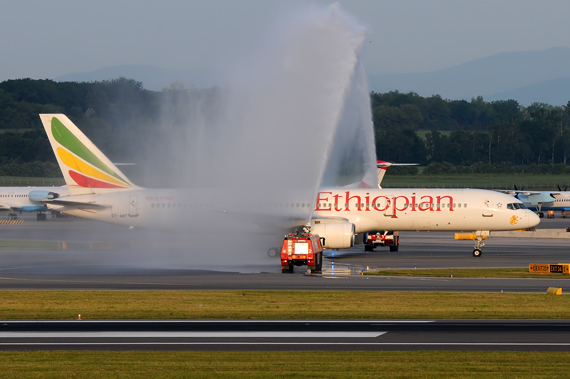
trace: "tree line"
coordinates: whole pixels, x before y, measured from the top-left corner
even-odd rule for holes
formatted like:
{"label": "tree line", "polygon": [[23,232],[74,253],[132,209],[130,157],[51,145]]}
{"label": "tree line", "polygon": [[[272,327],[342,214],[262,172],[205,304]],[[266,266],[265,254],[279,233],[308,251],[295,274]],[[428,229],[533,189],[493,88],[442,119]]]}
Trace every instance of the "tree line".
{"label": "tree line", "polygon": [[[570,100],[566,106],[554,106],[538,102],[524,108],[514,100],[486,102],[481,96],[470,100],[446,100],[437,95],[423,97],[413,92],[405,93],[394,91],[386,93],[372,92],[370,98],[378,159],[396,162],[414,162],[427,166],[424,173],[485,172],[520,172],[545,173],[564,172],[570,150]],[[173,86],[162,91],[145,90],[141,83],[130,79],[120,78],[115,80],[86,83],[25,79],[11,80],[0,82],[0,175],[15,175],[19,172],[24,176],[35,175],[44,168],[44,176],[54,175],[50,168],[34,162],[56,162],[38,116],[39,113],[66,113],[112,160],[129,162],[156,149],[166,150],[160,118],[170,110],[164,106],[181,100],[190,103],[218,96],[217,89],[185,89]],[[417,168],[393,168],[390,172],[413,174]],[[171,118],[179,115],[170,113]]]}
{"label": "tree line", "polygon": [[481,162],[491,165],[506,163],[514,166],[518,165],[567,163],[570,147],[570,100],[566,106],[554,106],[543,103],[534,103],[527,107],[523,107],[515,100],[506,100],[485,102],[481,96],[470,100],[444,100],[440,96],[422,97],[414,93],[400,93],[396,91],[387,93],[371,93],[371,103],[375,131],[377,156],[385,160],[399,162],[415,162],[427,165],[433,162],[447,162],[457,166],[468,166]]}

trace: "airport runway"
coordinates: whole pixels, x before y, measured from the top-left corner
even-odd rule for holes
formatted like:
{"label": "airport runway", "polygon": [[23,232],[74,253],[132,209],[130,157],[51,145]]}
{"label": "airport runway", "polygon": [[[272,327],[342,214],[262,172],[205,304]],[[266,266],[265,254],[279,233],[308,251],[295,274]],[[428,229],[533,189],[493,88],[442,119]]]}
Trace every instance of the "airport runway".
{"label": "airport runway", "polygon": [[[0,225],[0,289],[170,289],[174,290],[259,289],[363,290],[380,291],[444,291],[499,292],[502,287],[505,292],[545,292],[548,287],[565,287],[568,280],[565,275],[558,279],[483,279],[376,277],[360,275],[361,271],[390,268],[444,268],[456,269],[466,267],[528,267],[528,263],[549,263],[570,262],[570,240],[542,240],[491,238],[486,241],[482,257],[476,259],[471,255],[472,241],[455,241],[450,232],[402,232],[400,252],[390,252],[385,247],[373,252],[364,252],[363,246],[359,245],[346,251],[328,251],[323,275],[306,275],[304,268],[296,268],[295,274],[280,274],[278,258],[270,258],[265,253],[265,246],[273,246],[276,242],[263,236],[252,236],[261,241],[261,249],[244,252],[239,250],[240,241],[230,236],[208,236],[205,240],[213,242],[205,245],[189,239],[179,241],[171,234],[129,229],[86,220],[52,220],[37,222],[34,215],[25,214],[24,225]],[[565,228],[570,222],[565,219],[545,220],[541,224],[541,228]]]}
{"label": "airport runway", "polygon": [[357,320],[348,321],[308,320],[251,320],[145,321],[3,321],[0,325],[0,350],[208,350],[280,351],[303,350],[455,350],[570,351],[570,321],[504,320]]}

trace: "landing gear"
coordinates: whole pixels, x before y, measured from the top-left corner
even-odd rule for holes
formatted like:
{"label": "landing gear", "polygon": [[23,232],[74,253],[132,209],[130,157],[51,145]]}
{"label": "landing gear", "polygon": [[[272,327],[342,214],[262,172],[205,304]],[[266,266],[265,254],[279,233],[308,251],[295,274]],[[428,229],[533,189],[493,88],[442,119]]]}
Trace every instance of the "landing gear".
{"label": "landing gear", "polygon": [[399,249],[399,244],[397,245],[391,245],[389,246],[390,252],[397,252]]}
{"label": "landing gear", "polygon": [[473,254],[474,257],[480,257],[482,253],[482,247],[486,245],[483,242],[483,237],[481,234],[477,233],[477,238],[476,243],[474,247]]}
{"label": "landing gear", "polygon": [[544,218],[544,213],[541,211],[540,210],[537,214],[539,218]]}
{"label": "landing gear", "polygon": [[47,217],[45,213],[37,213],[37,221],[45,221]]}
{"label": "landing gear", "polygon": [[272,247],[267,251],[267,255],[270,257],[274,257],[278,256],[279,252],[278,248],[274,247]]}
{"label": "landing gear", "polygon": [[18,218],[16,213],[11,209],[10,210],[10,214],[9,212],[8,219],[11,220],[17,220]]}

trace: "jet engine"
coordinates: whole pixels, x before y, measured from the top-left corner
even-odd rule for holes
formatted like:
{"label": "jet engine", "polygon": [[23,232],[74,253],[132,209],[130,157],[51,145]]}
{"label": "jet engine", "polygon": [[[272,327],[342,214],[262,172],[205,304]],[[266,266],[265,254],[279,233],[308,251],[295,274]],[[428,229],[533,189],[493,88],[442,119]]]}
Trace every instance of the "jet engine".
{"label": "jet engine", "polygon": [[46,191],[36,190],[29,193],[29,197],[30,201],[35,202],[40,202],[52,200],[59,198],[59,194],[54,192]]}
{"label": "jet engine", "polygon": [[319,237],[324,238],[324,248],[333,249],[342,249],[354,246],[355,232],[355,225],[351,223],[346,222],[342,223],[325,223],[312,225],[311,232],[319,235]]}

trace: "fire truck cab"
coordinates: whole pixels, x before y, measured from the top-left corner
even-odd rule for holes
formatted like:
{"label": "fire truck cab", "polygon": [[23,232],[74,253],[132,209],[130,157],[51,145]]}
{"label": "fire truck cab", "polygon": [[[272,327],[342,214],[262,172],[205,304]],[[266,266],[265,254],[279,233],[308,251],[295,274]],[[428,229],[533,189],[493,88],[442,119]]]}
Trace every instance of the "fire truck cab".
{"label": "fire truck cab", "polygon": [[389,246],[391,252],[398,251],[399,247],[399,237],[400,239],[399,231],[380,231],[376,233],[371,233],[367,234],[365,241],[365,251],[373,251],[377,247]]}
{"label": "fire truck cab", "polygon": [[309,270],[318,272],[322,270],[323,250],[320,237],[318,235],[307,232],[296,232],[285,235],[281,251],[281,263],[282,273],[286,273],[293,272],[293,267],[306,265]]}

